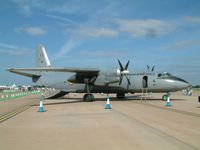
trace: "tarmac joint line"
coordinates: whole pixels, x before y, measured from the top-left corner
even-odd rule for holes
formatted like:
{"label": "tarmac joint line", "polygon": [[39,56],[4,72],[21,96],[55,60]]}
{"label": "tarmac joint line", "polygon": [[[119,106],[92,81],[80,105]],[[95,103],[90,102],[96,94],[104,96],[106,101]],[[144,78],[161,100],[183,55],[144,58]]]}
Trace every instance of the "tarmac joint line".
{"label": "tarmac joint line", "polygon": [[179,143],[181,143],[188,147],[190,149],[198,150],[196,149],[199,149],[194,146],[179,139],[175,137],[160,130],[156,128],[141,121],[131,116],[130,116],[127,114],[123,112],[116,109],[113,109],[114,112],[115,110],[115,112],[124,116],[134,121],[135,121],[140,124],[147,127],[148,128],[153,130],[155,132],[153,133],[160,134],[163,136],[169,137],[168,140],[169,141],[175,141]]}
{"label": "tarmac joint line", "polygon": [[200,114],[190,112],[186,111],[179,110],[174,108],[166,107],[159,106],[147,103],[135,102],[135,103],[148,106],[161,109],[164,110],[165,110],[178,113],[182,114],[196,117],[200,117]]}
{"label": "tarmac joint line", "polygon": [[0,123],[1,123],[11,118],[12,117],[13,117],[18,114],[32,107],[33,106],[35,105],[33,104],[30,105],[29,103],[28,105],[26,105],[15,110],[8,113],[4,114],[0,116]]}

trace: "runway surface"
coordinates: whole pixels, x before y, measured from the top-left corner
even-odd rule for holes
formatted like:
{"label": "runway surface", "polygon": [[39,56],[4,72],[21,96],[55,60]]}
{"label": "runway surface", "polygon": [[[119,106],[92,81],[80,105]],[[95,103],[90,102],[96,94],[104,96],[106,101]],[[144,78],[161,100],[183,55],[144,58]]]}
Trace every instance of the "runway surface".
{"label": "runway surface", "polygon": [[[200,149],[200,105],[197,100],[197,94],[193,96],[184,96],[179,93],[176,93],[172,95],[171,107],[166,107],[164,101],[160,100],[161,94],[152,94],[150,100],[145,101],[141,101],[139,95],[129,95],[127,100],[118,100],[111,95],[111,106],[113,108],[109,110],[105,109],[106,101],[106,95],[95,94],[96,101],[87,103],[81,101],[82,94],[70,94],[69,99],[67,95],[65,98],[54,100],[45,100],[44,105],[45,112],[41,113],[38,110],[39,106],[33,106],[28,109],[1,123],[0,124],[0,143],[1,149],[11,150],[12,149],[22,149],[36,150],[40,149],[47,150],[61,150],[65,149],[82,150],[103,150],[101,149],[118,150],[148,149],[156,150],[164,149],[181,150]],[[39,97],[35,96],[35,102]],[[28,102],[29,97],[27,97]]]}

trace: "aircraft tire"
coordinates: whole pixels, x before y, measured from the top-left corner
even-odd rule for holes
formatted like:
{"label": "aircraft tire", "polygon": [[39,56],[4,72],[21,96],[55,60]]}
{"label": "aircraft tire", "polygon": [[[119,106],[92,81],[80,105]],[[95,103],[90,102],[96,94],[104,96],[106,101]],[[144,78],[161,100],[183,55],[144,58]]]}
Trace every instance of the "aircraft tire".
{"label": "aircraft tire", "polygon": [[169,95],[163,95],[162,98],[162,100],[166,101],[168,96]]}
{"label": "aircraft tire", "polygon": [[94,101],[94,97],[93,94],[85,94],[83,97],[83,101],[86,102],[90,102]]}

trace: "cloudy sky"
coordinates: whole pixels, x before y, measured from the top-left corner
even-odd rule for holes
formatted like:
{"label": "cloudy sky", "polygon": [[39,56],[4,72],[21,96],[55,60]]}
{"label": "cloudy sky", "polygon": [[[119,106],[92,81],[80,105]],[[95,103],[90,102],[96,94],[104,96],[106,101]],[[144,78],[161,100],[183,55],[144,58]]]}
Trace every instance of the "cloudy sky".
{"label": "cloudy sky", "polygon": [[124,64],[130,59],[130,71],[135,72],[145,71],[147,63],[150,66],[155,65],[155,71],[167,71],[188,81],[193,85],[200,84],[200,0],[168,0],[166,1],[156,0],[58,0],[54,1],[46,0],[0,0],[0,84],[31,84],[31,79],[12,74],[5,71],[7,68],[16,67],[20,68],[25,67],[35,67],[35,47],[39,44],[43,44],[45,47],[53,66],[68,67],[90,67],[104,69],[112,69],[114,72],[118,66],[117,59],[120,59]]}

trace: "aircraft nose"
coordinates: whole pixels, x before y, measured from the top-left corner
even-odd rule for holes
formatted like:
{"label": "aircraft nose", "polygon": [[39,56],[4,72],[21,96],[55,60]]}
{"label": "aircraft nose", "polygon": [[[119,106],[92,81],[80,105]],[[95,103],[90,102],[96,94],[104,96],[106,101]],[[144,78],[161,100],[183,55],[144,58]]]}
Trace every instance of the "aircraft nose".
{"label": "aircraft nose", "polygon": [[180,86],[181,89],[185,89],[189,87],[191,85],[187,82],[185,82],[181,81]]}
{"label": "aircraft nose", "polygon": [[188,82],[180,78],[176,77],[177,85],[180,90],[183,89],[185,89],[189,87],[190,85]]}

